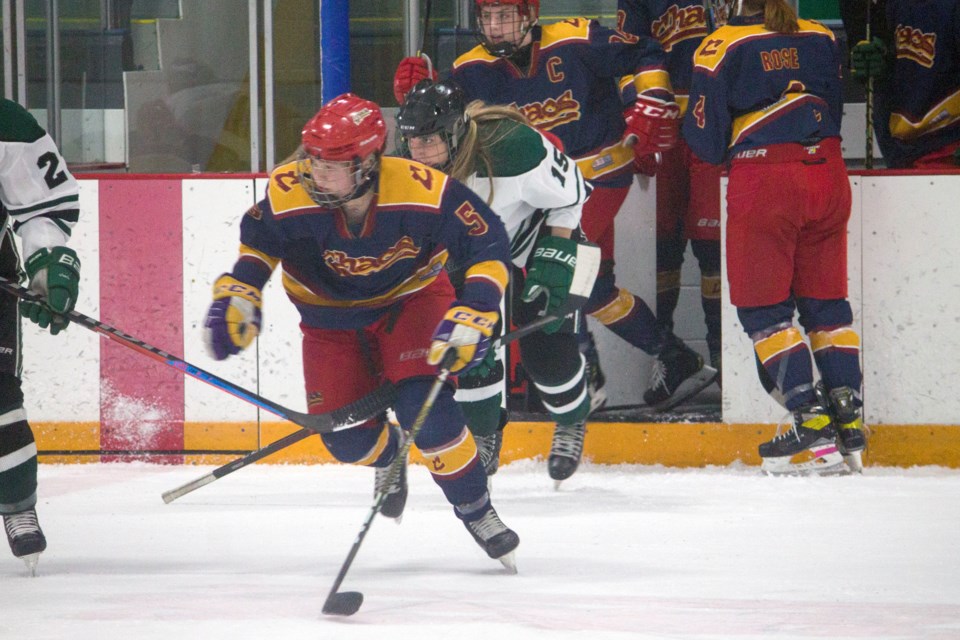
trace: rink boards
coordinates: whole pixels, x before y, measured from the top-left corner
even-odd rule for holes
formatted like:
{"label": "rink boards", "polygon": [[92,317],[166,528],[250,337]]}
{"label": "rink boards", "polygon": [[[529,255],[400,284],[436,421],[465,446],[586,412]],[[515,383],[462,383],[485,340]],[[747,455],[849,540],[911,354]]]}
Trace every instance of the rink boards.
{"label": "rink boards", "polygon": [[[274,281],[265,289],[264,330],[256,348],[220,363],[205,354],[200,335],[213,279],[230,268],[237,254],[239,217],[262,195],[265,179],[253,177],[114,177],[81,180],[81,215],[73,244],[83,262],[79,310],[293,410],[304,411],[297,313]],[[960,229],[956,209],[960,196],[960,175],[851,175],[855,206],[849,229],[850,295],[862,340],[867,423],[874,427],[869,460],[875,464],[960,466],[960,401],[954,388],[960,353],[960,266],[953,256]],[[203,455],[228,458],[270,442],[292,429],[244,402],[76,326],[54,338],[24,324],[26,405],[45,461],[99,459],[155,452],[174,462]],[[756,383],[751,345],[740,329],[724,289],[724,379],[722,424],[591,424],[586,454],[599,462],[636,462],[688,466],[757,462],[755,444],[772,433],[783,412]],[[650,183],[635,187],[617,222],[619,283],[653,302],[654,296],[653,196]],[[638,402],[646,383],[650,359],[599,329],[597,335],[613,404]],[[506,437],[505,460],[544,454],[549,446],[550,424],[513,422]],[[326,456],[317,438],[309,438],[276,457],[288,461],[318,461]]]}

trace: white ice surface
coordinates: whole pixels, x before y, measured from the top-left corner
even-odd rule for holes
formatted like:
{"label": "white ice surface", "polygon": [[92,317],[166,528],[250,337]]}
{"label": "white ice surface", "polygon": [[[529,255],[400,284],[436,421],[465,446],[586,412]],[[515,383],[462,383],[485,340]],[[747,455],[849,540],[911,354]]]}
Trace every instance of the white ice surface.
{"label": "white ice surface", "polygon": [[661,468],[585,466],[556,493],[541,462],[507,465],[495,478],[494,501],[503,519],[520,534],[519,575],[509,576],[474,544],[422,467],[411,469],[411,495],[402,525],[376,520],[342,588],[361,591],[366,600],[355,617],[340,619],[322,616],[321,606],[371,503],[372,474],[369,470],[329,465],[304,467],[256,466],[243,469],[166,506],[159,495],[211,469],[136,464],[41,466],[39,516],[49,542],[35,579],[7,552],[0,554],[0,638],[13,640],[309,638],[399,640],[428,638],[507,640],[534,638],[629,639],[826,638],[960,638],[960,473],[944,469],[868,470],[862,478],[765,478],[753,469],[670,470]]}

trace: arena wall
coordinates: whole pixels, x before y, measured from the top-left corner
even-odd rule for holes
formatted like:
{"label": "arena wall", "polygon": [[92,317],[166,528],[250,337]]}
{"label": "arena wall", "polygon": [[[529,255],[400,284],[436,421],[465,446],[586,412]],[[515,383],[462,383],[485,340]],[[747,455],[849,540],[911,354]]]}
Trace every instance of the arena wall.
{"label": "arena wall", "polygon": [[[73,244],[83,262],[79,310],[293,410],[304,411],[297,315],[274,279],[265,291],[264,329],[256,347],[224,362],[213,361],[203,350],[201,330],[213,280],[235,260],[240,216],[264,192],[265,178],[254,176],[123,176],[97,176],[81,180],[81,215]],[[960,263],[952,257],[960,228],[955,206],[960,199],[960,175],[865,173],[850,176],[855,200],[849,232],[850,295],[863,344],[865,419],[872,431],[867,464],[960,466],[960,398],[954,391],[960,353]],[[164,462],[223,462],[263,446],[296,428],[225,393],[77,326],[54,338],[24,322],[26,405],[44,463],[146,458]],[[756,380],[751,345],[739,327],[724,289],[723,423],[590,423],[585,456],[602,463],[633,462],[682,466],[737,463],[759,464],[755,445],[773,434],[784,413],[762,390]],[[619,283],[654,301],[653,181],[639,179],[617,223]],[[650,365],[649,357],[595,328],[613,404],[640,402]],[[552,426],[544,423],[512,423],[505,440],[505,461],[546,454]],[[269,459],[279,462],[315,462],[329,459],[318,438],[310,438]],[[688,303],[679,313],[694,316],[699,312]]]}

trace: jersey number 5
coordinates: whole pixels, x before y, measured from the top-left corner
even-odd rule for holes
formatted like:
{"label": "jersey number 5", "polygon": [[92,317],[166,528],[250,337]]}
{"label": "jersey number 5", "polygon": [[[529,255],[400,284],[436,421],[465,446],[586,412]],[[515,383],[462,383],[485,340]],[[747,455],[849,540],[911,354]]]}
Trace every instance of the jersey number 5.
{"label": "jersey number 5", "polygon": [[464,202],[461,206],[456,209],[455,213],[460,220],[469,228],[468,235],[473,236],[482,236],[488,231],[489,227],[485,220],[473,207],[469,202]]}

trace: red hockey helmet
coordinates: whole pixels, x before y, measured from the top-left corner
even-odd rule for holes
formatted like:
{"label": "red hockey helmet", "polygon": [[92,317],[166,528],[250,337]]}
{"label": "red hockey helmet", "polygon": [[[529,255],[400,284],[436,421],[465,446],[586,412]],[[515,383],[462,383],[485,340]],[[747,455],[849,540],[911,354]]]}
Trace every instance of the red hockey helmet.
{"label": "red hockey helmet", "polygon": [[[475,5],[477,25],[482,46],[492,55],[499,57],[508,57],[517,52],[530,29],[538,22],[540,4],[539,0],[474,0]],[[515,22],[512,29],[505,29],[505,33],[492,34],[490,27],[483,19],[483,7],[515,6],[517,10]],[[501,30],[506,26],[501,21]]]}
{"label": "red hockey helmet", "polygon": [[[386,126],[379,106],[375,103],[361,98],[351,93],[345,93],[333,99],[323,106],[301,131],[302,149],[298,169],[302,185],[315,202],[324,206],[335,207],[365,194],[376,181],[379,169],[379,156],[383,152],[386,141]],[[335,194],[316,182],[314,164],[318,161],[322,163],[343,163],[351,173],[353,189],[347,193]]]}

